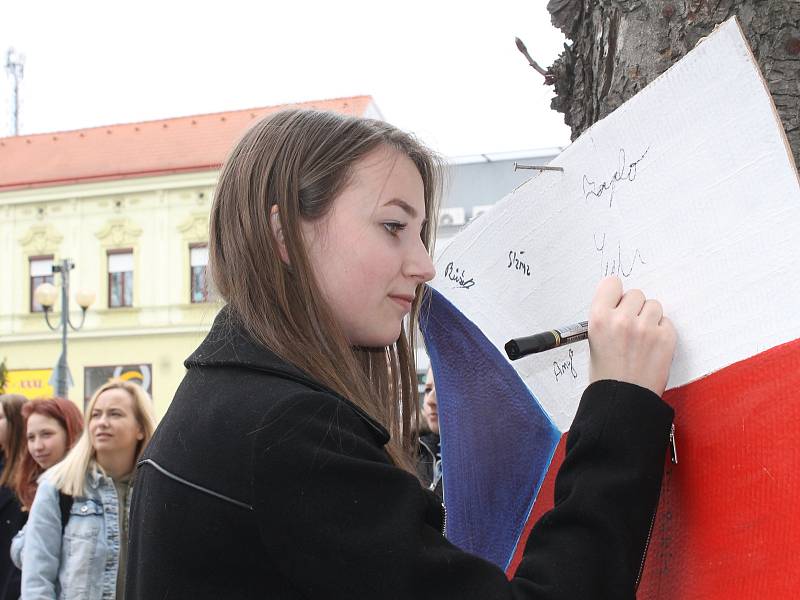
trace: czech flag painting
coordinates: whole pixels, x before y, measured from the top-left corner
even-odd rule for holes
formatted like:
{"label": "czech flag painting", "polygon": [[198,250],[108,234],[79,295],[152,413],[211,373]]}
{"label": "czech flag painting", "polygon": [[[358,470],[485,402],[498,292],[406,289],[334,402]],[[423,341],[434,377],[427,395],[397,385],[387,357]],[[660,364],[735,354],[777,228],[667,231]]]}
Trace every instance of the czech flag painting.
{"label": "czech flag painting", "polygon": [[638,598],[785,598],[800,586],[800,563],[790,545],[800,537],[800,519],[795,508],[800,475],[800,190],[797,172],[771,99],[736,20],[730,20],[625,105],[587,131],[552,163],[564,171],[542,171],[460,232],[437,258],[437,273],[422,308],[421,327],[435,376],[440,419],[448,538],[458,546],[494,562],[512,576],[534,521],[553,504],[553,480],[563,455],[563,444],[588,379],[588,344],[581,342],[510,362],[502,349],[507,340],[586,320],[596,283],[605,275],[619,275],[626,289],[638,288],[661,301],[680,335],[665,399],[676,409],[677,465],[665,461],[665,479]]}
{"label": "czech flag painting", "polygon": [[[442,437],[443,472],[448,519],[446,535],[463,549],[482,556],[506,569],[520,539],[519,524],[526,520],[560,438],[561,433],[515,371],[473,324],[460,316],[457,310],[436,291],[432,291],[428,310],[424,311],[423,326],[436,382],[441,431],[467,434]],[[471,399],[467,407],[461,398]],[[479,489],[469,488],[479,482]]]}

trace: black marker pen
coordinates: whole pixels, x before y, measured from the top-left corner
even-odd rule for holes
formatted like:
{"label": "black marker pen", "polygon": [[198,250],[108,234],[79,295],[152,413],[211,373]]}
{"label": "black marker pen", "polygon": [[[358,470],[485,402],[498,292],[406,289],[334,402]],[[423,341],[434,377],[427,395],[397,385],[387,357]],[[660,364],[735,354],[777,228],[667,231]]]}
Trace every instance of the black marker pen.
{"label": "black marker pen", "polygon": [[526,337],[509,340],[504,347],[509,359],[516,360],[529,354],[543,352],[567,344],[583,340],[588,338],[588,320],[576,324],[562,327],[541,333]]}

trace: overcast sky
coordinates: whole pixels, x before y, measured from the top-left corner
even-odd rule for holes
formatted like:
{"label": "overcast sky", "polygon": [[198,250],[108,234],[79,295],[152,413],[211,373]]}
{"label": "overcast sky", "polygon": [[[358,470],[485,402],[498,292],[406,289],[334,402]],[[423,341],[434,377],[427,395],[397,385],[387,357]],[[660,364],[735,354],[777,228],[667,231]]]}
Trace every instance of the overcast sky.
{"label": "overcast sky", "polygon": [[[452,156],[568,145],[570,135],[561,115],[549,109],[552,91],[515,48],[514,36],[520,36],[537,62],[548,67],[561,51],[565,38],[551,26],[544,0],[497,0],[482,3],[445,0],[407,0],[392,2],[344,0],[279,2],[140,0],[136,2],[8,0],[0,12],[0,48],[4,65],[6,49],[11,46],[26,56],[21,98],[21,133],[33,133],[271,105],[299,101],[366,94],[372,95],[387,121],[414,132],[441,153]],[[11,134],[11,81],[4,71],[0,79],[0,135]]]}

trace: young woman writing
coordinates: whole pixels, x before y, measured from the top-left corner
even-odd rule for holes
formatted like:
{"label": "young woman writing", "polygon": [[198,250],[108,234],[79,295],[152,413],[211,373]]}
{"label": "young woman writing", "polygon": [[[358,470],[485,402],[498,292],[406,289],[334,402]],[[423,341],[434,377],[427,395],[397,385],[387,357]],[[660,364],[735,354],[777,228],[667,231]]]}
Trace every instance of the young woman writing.
{"label": "young woman writing", "polygon": [[515,578],[509,581],[499,568],[452,546],[442,534],[443,512],[439,499],[413,475],[418,411],[412,336],[428,281],[435,275],[430,255],[435,224],[438,169],[434,156],[411,137],[385,123],[311,111],[287,111],[255,125],[234,148],[220,175],[210,221],[210,270],[217,290],[226,303],[205,341],[186,362],[188,372],[139,466],[132,510],[128,600],[164,598],[447,599],[632,597],[660,484],[673,410],[661,401],[676,337],[659,304],[635,290],[623,294],[619,279],[602,281],[590,314],[591,380],[577,415],[556,490],[556,507],[536,525]]}

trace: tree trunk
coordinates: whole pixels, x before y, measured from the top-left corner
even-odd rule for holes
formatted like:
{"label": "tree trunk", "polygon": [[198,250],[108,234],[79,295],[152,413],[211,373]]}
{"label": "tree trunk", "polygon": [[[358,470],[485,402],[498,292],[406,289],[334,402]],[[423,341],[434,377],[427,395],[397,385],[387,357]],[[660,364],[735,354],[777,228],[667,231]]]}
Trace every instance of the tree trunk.
{"label": "tree trunk", "polygon": [[715,26],[733,15],[737,16],[769,87],[794,154],[795,164],[800,165],[800,0],[549,0],[548,7],[554,23],[572,42],[550,68],[555,77],[555,92],[552,107],[565,115],[565,123],[571,127],[573,139],[592,124],[610,113],[691,50],[700,39],[712,32]]}

